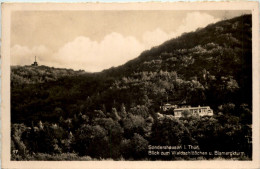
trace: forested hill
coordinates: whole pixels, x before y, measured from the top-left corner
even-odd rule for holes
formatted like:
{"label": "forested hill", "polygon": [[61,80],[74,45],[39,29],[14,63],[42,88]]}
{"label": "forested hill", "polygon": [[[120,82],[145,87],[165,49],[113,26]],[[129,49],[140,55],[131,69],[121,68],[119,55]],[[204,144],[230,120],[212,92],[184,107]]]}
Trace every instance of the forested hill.
{"label": "forested hill", "polygon": [[[238,17],[228,20],[221,21],[215,24],[211,24],[204,28],[198,28],[195,32],[185,33],[180,37],[167,41],[159,46],[143,52],[139,57],[121,66],[102,71],[107,74],[117,76],[123,76],[131,74],[134,72],[142,72],[146,71],[157,72],[161,70],[164,71],[176,71],[181,76],[186,79],[202,74],[202,70],[204,69],[217,76],[223,76],[227,74],[234,73],[238,76],[241,72],[237,72],[236,70],[240,69],[239,66],[242,65],[251,66],[251,55],[252,57],[251,49],[252,29],[251,31],[252,23],[251,15],[243,15],[245,16]],[[250,69],[245,69],[252,71]]]}
{"label": "forested hill", "polygon": [[62,77],[70,76],[74,76],[79,75],[86,73],[86,72],[82,70],[77,71],[71,70],[73,69],[57,68],[45,66],[41,65],[43,66],[11,66],[11,81],[13,86],[17,85],[26,84],[47,83],[45,82],[55,81]]}
{"label": "forested hill", "polygon": [[[177,102],[182,101],[194,104],[218,104],[222,102],[233,102],[237,99],[241,102],[242,100],[246,102],[252,100],[252,20],[251,15],[246,15],[227,20],[221,21],[190,33],[185,33],[180,37],[168,41],[159,46],[143,52],[139,57],[121,66],[103,71],[106,76],[121,77],[121,80],[114,83],[125,88],[134,83],[145,84],[144,81],[153,82],[153,86],[143,87],[150,90],[157,90],[162,91],[161,96],[158,95],[160,100],[166,101],[166,94],[169,95],[170,99]],[[233,98],[230,98],[231,95],[235,90],[237,95]],[[187,98],[193,96],[202,99],[199,101],[195,98]],[[157,82],[159,84],[154,88],[154,86]],[[147,92],[151,94],[148,90]]]}
{"label": "forested hill", "polygon": [[[138,58],[132,60],[121,66],[115,68],[111,68],[102,72],[94,74],[88,74],[80,72],[69,71],[70,76],[63,76],[69,72],[57,71],[39,71],[41,67],[25,68],[12,68],[12,84],[16,84],[11,89],[12,95],[11,100],[12,122],[24,122],[28,123],[39,120],[54,120],[61,116],[66,117],[72,117],[77,113],[90,113],[101,109],[103,113],[107,114],[113,110],[120,110],[123,103],[127,111],[138,109],[138,105],[142,106],[147,114],[157,112],[160,105],[168,100],[170,103],[184,103],[194,105],[209,105],[216,111],[220,105],[232,105],[235,109],[245,105],[251,110],[252,100],[252,71],[251,67],[252,63],[252,24],[251,15],[246,15],[209,25],[205,28],[199,29],[196,32],[186,33],[179,37],[168,41],[159,46],[143,52]],[[250,114],[242,112],[232,110],[237,116],[250,117]],[[55,80],[46,80],[45,74],[50,73],[47,77]],[[42,79],[39,72],[43,72],[45,79]],[[28,81],[22,85],[18,83],[23,80]],[[29,76],[26,72],[30,72],[34,76]],[[58,76],[63,78],[55,78],[54,73]],[[42,83],[34,83],[36,80]]]}

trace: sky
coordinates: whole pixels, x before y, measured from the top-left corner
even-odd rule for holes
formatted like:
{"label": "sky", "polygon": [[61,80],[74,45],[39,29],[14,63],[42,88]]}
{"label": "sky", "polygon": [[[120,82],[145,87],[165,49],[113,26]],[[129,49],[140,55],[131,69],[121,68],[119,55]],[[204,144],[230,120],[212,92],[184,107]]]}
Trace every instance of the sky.
{"label": "sky", "polygon": [[224,19],[228,19],[248,13],[248,11],[173,11],[175,10],[147,11],[143,10],[119,11],[111,11],[13,11],[11,17],[11,65],[31,65],[34,61],[34,56],[37,56],[38,64],[43,65],[64,68],[71,68],[75,70],[82,69],[89,72],[97,72],[102,70],[121,65],[132,59],[138,57],[141,52],[155,46],[159,45],[167,40],[180,36],[182,33],[193,31]]}

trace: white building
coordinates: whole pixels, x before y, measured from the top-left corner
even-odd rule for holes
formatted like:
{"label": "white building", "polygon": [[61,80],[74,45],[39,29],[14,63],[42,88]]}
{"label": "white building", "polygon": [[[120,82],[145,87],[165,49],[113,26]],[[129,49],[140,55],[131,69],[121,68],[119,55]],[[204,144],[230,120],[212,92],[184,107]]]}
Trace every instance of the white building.
{"label": "white building", "polygon": [[190,114],[191,115],[206,116],[213,116],[213,111],[209,106],[205,106],[203,107],[197,106],[199,107],[192,107],[178,108],[174,109],[174,117],[178,118],[183,117],[183,113],[184,111],[188,111]]}

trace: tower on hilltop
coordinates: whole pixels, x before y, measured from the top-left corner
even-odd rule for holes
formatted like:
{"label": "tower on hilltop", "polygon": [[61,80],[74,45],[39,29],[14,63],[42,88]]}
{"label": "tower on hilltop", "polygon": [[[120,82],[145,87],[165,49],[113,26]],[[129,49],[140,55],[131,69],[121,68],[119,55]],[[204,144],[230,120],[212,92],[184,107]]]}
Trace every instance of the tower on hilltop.
{"label": "tower on hilltop", "polygon": [[35,57],[35,62],[31,65],[34,66],[38,66],[38,64],[36,60],[36,55]]}

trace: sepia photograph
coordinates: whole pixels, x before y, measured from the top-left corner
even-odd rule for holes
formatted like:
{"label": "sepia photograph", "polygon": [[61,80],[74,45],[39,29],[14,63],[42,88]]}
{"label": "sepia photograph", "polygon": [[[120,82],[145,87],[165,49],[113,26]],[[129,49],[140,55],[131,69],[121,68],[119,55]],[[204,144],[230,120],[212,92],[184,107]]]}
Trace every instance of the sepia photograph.
{"label": "sepia photograph", "polygon": [[[254,95],[259,89],[259,81],[256,86],[252,83],[259,80],[259,59],[257,53],[259,45],[254,38],[258,38],[257,3],[211,3],[207,4],[191,3],[127,3],[123,4],[115,3],[50,4],[3,3],[2,8],[3,14],[3,34],[2,63],[3,83],[2,88],[3,102],[1,106],[2,114],[3,150],[2,155],[3,167],[20,168],[27,167],[32,161],[34,167],[41,162],[61,161],[76,162],[111,162],[135,162],[149,164],[162,163],[173,164],[180,162],[230,162],[257,166],[260,162],[254,157],[259,157],[259,120],[259,97]],[[193,167],[182,165],[188,168]]]}

